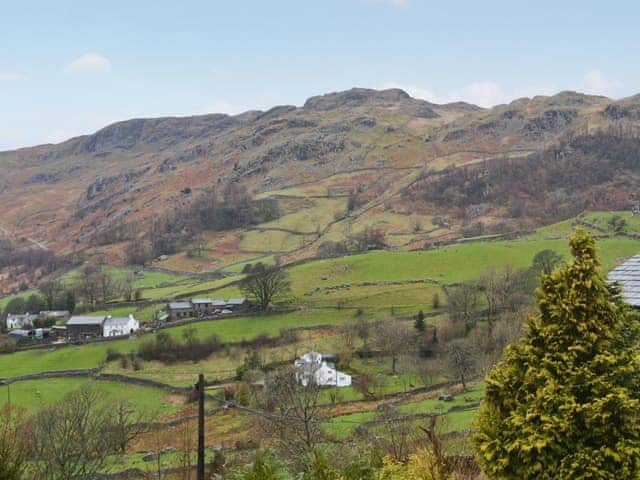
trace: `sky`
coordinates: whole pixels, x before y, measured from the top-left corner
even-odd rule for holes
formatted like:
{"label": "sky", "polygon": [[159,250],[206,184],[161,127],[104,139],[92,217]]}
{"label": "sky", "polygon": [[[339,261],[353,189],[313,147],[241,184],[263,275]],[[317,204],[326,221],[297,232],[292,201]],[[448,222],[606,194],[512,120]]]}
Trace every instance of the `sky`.
{"label": "sky", "polygon": [[285,104],[302,105],[309,96],[356,87],[402,88],[414,96],[438,103],[463,100],[487,107],[525,96],[548,95],[567,89],[619,98],[640,92],[640,28],[640,1],[516,0],[507,1],[361,0],[191,0],[30,1],[0,0],[0,151],[44,143],[58,142],[74,136],[91,133],[113,122],[130,118],[239,112]]}

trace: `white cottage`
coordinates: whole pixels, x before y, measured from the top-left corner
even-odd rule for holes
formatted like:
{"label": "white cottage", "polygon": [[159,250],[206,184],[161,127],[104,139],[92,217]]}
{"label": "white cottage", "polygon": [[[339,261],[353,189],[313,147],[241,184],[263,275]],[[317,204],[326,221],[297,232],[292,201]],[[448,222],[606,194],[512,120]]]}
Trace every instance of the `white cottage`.
{"label": "white cottage", "polygon": [[6,326],[8,330],[16,329],[31,328],[34,322],[37,318],[37,315],[33,314],[25,313],[27,314],[8,314],[6,320]]}
{"label": "white cottage", "polygon": [[114,317],[108,316],[105,320],[103,326],[103,337],[128,335],[137,331],[140,327],[139,322],[131,314],[127,317]]}
{"label": "white cottage", "polygon": [[351,376],[342,372],[337,371],[332,363],[327,362],[320,353],[312,351],[295,360],[294,364],[296,379],[304,386],[308,385],[311,379],[318,385],[323,386],[330,386],[345,387],[351,385]]}

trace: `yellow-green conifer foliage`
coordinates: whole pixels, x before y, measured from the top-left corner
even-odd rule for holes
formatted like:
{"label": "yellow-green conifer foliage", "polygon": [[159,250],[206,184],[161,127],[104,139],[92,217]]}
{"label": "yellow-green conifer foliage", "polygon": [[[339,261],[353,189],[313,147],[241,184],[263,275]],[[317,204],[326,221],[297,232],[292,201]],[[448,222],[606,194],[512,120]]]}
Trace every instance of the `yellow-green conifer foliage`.
{"label": "yellow-green conifer foliage", "polygon": [[536,291],[539,313],[528,318],[526,335],[507,349],[503,359],[488,375],[485,398],[480,409],[474,439],[477,458],[489,479],[640,479],[640,374],[638,348],[639,333],[634,313],[621,300],[618,289],[608,285],[600,270],[594,240],[583,231],[577,231],[570,241],[574,261],[542,277],[541,287]]}

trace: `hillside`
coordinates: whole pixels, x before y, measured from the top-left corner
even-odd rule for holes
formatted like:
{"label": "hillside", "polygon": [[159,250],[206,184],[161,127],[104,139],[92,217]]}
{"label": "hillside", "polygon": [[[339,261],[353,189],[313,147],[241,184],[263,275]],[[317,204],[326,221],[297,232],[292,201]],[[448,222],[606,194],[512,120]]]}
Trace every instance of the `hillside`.
{"label": "hillside", "polygon": [[[216,114],[182,118],[134,119],[113,124],[91,135],[74,138],[57,145],[45,145],[0,153],[0,238],[10,238],[17,245],[64,255],[79,253],[115,264],[124,263],[127,242],[169,235],[193,238],[198,234],[201,252],[196,259],[184,253],[188,248],[183,238],[155,247],[154,254],[176,252],[160,265],[171,270],[232,272],[258,258],[272,262],[274,254],[284,263],[315,256],[323,244],[351,239],[371,226],[383,232],[386,246],[406,250],[475,234],[498,233],[529,228],[576,215],[578,208],[630,208],[635,180],[627,175],[628,189],[613,200],[610,195],[592,196],[636,167],[611,157],[608,171],[584,185],[545,184],[534,193],[523,184],[537,168],[563,167],[566,158],[573,158],[576,172],[585,161],[594,166],[604,154],[595,143],[584,141],[577,147],[565,139],[605,129],[635,126],[639,119],[640,97],[632,97],[616,102],[606,98],[566,91],[551,97],[524,98],[488,110],[464,103],[438,105],[412,98],[402,90],[351,90],[309,98],[302,107],[279,106],[265,112],[253,111],[234,116]],[[215,201],[234,221],[203,220],[198,228],[183,219],[208,210]],[[1,290],[10,291],[21,282],[32,284],[38,277],[29,269],[3,277]],[[548,208],[558,197],[575,208]],[[504,186],[518,178],[518,189],[507,194]],[[530,165],[530,169],[505,171],[504,165]],[[571,194],[582,187],[583,201],[575,203]],[[482,179],[487,171],[497,178],[490,186]],[[624,155],[633,154],[636,144],[630,139]],[[237,212],[249,209],[253,213],[240,217]]]}

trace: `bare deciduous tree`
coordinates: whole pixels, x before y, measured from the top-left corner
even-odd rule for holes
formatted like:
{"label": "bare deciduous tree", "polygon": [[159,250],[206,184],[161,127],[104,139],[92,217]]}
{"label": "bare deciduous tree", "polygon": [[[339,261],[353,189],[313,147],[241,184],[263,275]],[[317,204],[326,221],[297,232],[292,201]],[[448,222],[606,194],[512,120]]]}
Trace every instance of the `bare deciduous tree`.
{"label": "bare deciduous tree", "polygon": [[416,431],[414,425],[410,420],[399,415],[397,409],[390,405],[385,404],[378,419],[384,426],[383,430],[385,434],[377,438],[380,448],[387,454],[396,461],[401,462],[405,462],[411,450],[412,444],[415,439]]}
{"label": "bare deciduous tree", "polygon": [[412,333],[408,326],[403,322],[394,319],[381,322],[377,324],[375,334],[376,346],[386,355],[391,356],[392,366],[392,374],[396,374],[396,367],[399,356],[403,353],[407,353],[412,348]]}
{"label": "bare deciduous tree", "polygon": [[111,409],[108,435],[112,436],[113,441],[120,453],[124,454],[131,441],[146,431],[145,425],[146,421],[146,417],[139,411],[135,407],[132,403],[125,401],[118,401]]}
{"label": "bare deciduous tree", "polygon": [[322,434],[320,423],[323,418],[322,411],[319,404],[321,388],[314,380],[314,376],[311,371],[307,385],[303,385],[296,379],[296,372],[294,368],[285,368],[276,371],[267,377],[264,393],[259,399],[260,406],[271,414],[263,418],[263,423],[269,434],[277,436],[284,451],[299,459],[312,453]]}
{"label": "bare deciduous tree", "polygon": [[102,401],[98,391],[91,387],[84,387],[79,390],[66,395],[62,402],[43,408],[32,421],[31,452],[35,460],[32,465],[39,477],[50,480],[85,479],[94,478],[96,474],[104,469],[109,455],[118,451],[122,445],[123,439],[115,427],[114,416],[110,408]]}
{"label": "bare deciduous tree", "polygon": [[478,290],[475,285],[467,284],[461,284],[447,289],[446,293],[447,297],[447,308],[449,315],[454,322],[463,322],[468,333],[475,325],[478,305]]}
{"label": "bare deciduous tree", "polygon": [[467,380],[473,373],[475,369],[475,363],[477,351],[473,342],[468,339],[457,339],[448,343],[445,348],[446,360],[449,368],[454,375],[459,378],[465,391],[467,386]]}
{"label": "bare deciduous tree", "polygon": [[357,335],[362,342],[364,347],[366,347],[369,339],[371,335],[371,323],[363,316],[359,316],[354,326]]}
{"label": "bare deciduous tree", "polygon": [[0,411],[0,478],[7,480],[20,480],[23,476],[25,470],[29,459],[29,448],[26,440],[28,437],[27,427],[23,422],[24,419],[22,411],[14,406],[7,404]]}
{"label": "bare deciduous tree", "polygon": [[257,263],[251,270],[250,274],[240,283],[240,289],[246,296],[253,299],[261,309],[266,310],[273,300],[286,294],[290,291],[290,284],[287,272],[280,268],[273,266],[266,266],[261,263]]}
{"label": "bare deciduous tree", "polygon": [[45,300],[47,310],[54,310],[56,304],[59,298],[62,294],[64,290],[64,286],[60,280],[55,279],[44,282],[39,285],[39,290],[44,298]]}

